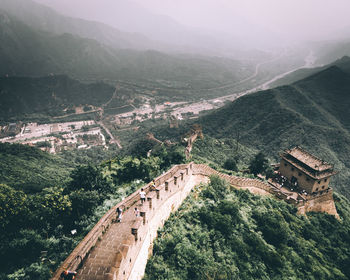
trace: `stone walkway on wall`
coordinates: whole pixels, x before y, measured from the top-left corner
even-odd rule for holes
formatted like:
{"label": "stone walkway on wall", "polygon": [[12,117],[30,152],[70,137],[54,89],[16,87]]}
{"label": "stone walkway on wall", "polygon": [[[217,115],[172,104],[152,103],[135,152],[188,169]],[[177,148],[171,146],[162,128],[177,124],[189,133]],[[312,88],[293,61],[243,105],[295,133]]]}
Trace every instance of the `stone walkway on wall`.
{"label": "stone walkway on wall", "polygon": [[[123,243],[131,234],[131,228],[136,219],[133,209],[135,207],[131,207],[123,213],[122,221],[119,223],[113,223],[104,235],[102,240],[98,242],[94,249],[93,248],[80,270],[78,270],[78,279],[85,280],[97,280],[108,279],[108,276],[111,276],[113,272],[112,268],[116,262],[117,252],[122,250]],[[134,206],[141,209],[142,205],[137,202]]]}
{"label": "stone walkway on wall", "polygon": [[[138,220],[141,224],[144,218],[135,216],[134,209],[136,207],[142,212],[148,213],[149,208],[149,204],[146,200],[143,205],[138,198],[133,202],[131,202],[131,206],[123,212],[122,221],[111,224],[101,240],[97,242],[96,246],[91,251],[81,267],[77,272],[77,279],[86,280],[96,280],[113,279],[113,275],[115,274],[116,270],[115,264],[118,263],[118,258],[122,258],[124,256],[123,251],[127,242],[134,243],[134,237],[131,233],[131,229]],[[190,176],[189,180],[186,185],[191,189],[195,186],[203,182],[208,182],[208,177],[200,176]],[[164,184],[156,187],[162,190]],[[155,193],[155,191],[147,194],[148,196]]]}

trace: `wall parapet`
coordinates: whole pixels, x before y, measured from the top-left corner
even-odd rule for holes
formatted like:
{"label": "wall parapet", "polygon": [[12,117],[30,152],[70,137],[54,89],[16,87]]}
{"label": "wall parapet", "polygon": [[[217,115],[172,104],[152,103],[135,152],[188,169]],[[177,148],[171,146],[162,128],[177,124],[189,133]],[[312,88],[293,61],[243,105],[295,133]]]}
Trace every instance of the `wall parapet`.
{"label": "wall parapet", "polygon": [[261,189],[268,192],[272,194],[274,194],[273,190],[277,188],[275,188],[264,182],[257,179],[246,178],[235,176],[233,176],[219,172],[216,170],[204,164],[194,164],[194,174],[199,174],[207,176],[216,175],[223,179],[227,181],[233,186],[237,187],[238,188],[246,188],[253,187]]}

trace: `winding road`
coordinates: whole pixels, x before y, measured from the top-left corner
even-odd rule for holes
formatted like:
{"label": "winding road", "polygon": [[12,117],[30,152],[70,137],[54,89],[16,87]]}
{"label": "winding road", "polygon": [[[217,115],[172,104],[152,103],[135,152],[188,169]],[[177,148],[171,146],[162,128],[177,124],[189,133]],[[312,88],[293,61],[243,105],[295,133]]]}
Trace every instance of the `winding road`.
{"label": "winding road", "polygon": [[269,88],[269,84],[270,85],[276,81],[298,70],[308,68],[312,68],[315,64],[316,58],[313,51],[311,49],[308,55],[305,59],[305,64],[302,66],[291,70],[281,74],[266,82],[262,85],[261,85],[260,89],[265,90]]}
{"label": "winding road", "polygon": [[103,122],[103,120],[104,108],[109,105],[116,96],[118,91],[120,87],[118,83],[115,88],[115,90],[111,98],[105,103],[101,105],[101,110],[100,108],[101,116],[101,121],[96,122],[106,131],[106,132],[109,136],[111,138],[110,143],[116,143],[119,149],[122,149],[122,146],[119,140],[120,139],[115,138],[108,128],[107,127]]}
{"label": "winding road", "polygon": [[265,82],[264,83],[253,88],[248,90],[221,97],[212,100],[216,100],[218,99],[224,101],[228,100],[232,101],[239,97],[243,96],[243,95],[258,91],[259,90],[266,90],[270,88],[269,86],[276,81],[298,70],[306,68],[311,68],[315,63],[316,59],[312,50],[310,50],[309,54],[306,56],[304,60],[305,64],[301,66],[280,74]]}
{"label": "winding road", "polygon": [[[180,106],[173,109],[172,115],[179,116],[182,114],[191,112],[197,115],[200,111],[215,109],[223,106],[225,101],[233,101],[242,96],[251,93],[261,90],[265,90],[269,89],[271,84],[280,79],[291,73],[300,69],[309,68],[314,66],[316,59],[312,50],[310,50],[308,54],[304,60],[305,64],[301,66],[277,75],[269,80],[264,82],[261,84],[250,89],[215,98],[204,100],[198,101],[200,102],[182,103]],[[259,72],[262,65],[276,61],[280,59],[286,55],[286,53],[281,53],[279,56],[271,60],[260,63],[256,65],[255,73],[251,76],[237,83],[237,85],[248,81],[253,79],[259,75]]]}
{"label": "winding road", "polygon": [[[229,101],[233,101],[241,96],[261,90],[265,90],[269,88],[271,84],[281,78],[297,70],[305,68],[309,68],[313,66],[316,60],[316,59],[312,50],[311,49],[304,59],[304,65],[302,65],[293,69],[277,75],[267,81],[262,82],[261,84],[254,87],[250,89],[215,98],[193,102],[183,102],[176,104],[170,108],[165,106],[162,104],[158,104],[153,111],[157,114],[160,114],[166,110],[171,110],[171,114],[181,120],[183,114],[190,113],[195,115],[192,117],[198,117],[200,111],[216,109],[223,106],[224,102]],[[254,73],[250,76],[242,80],[230,85],[239,85],[254,79],[260,74],[261,67],[266,64],[278,61],[287,55],[287,49],[276,57],[267,61],[262,62],[256,65]],[[134,110],[126,113],[118,114],[119,117],[127,117],[133,114],[142,115],[148,113],[153,113],[141,108],[135,108]],[[214,89],[229,87],[227,85],[216,88]]]}

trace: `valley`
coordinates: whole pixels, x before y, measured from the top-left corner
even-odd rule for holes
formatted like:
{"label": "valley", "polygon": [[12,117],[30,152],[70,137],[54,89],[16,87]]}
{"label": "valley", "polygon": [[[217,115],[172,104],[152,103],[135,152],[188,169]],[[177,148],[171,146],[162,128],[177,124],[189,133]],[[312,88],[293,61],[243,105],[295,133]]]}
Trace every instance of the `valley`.
{"label": "valley", "polygon": [[[233,84],[201,90],[202,91],[209,91],[223,89],[233,90],[236,88],[245,88],[244,91],[229,94],[210,99],[202,99],[198,102],[187,101],[175,102],[165,102],[157,105],[157,99],[140,95],[147,102],[139,104],[137,109],[133,104],[123,106],[132,110],[124,113],[114,114],[108,113],[109,105],[119,99],[120,84],[117,84],[112,96],[104,103],[99,107],[88,104],[84,106],[92,109],[85,110],[83,107],[74,107],[75,112],[59,116],[53,117],[53,121],[63,119],[69,120],[81,116],[85,121],[58,123],[26,124],[20,119],[16,124],[22,132],[8,137],[0,138],[0,142],[21,143],[35,146],[39,143],[45,146],[41,149],[54,153],[66,149],[72,149],[76,148],[83,149],[98,145],[106,146],[107,142],[111,144],[116,144],[121,150],[122,146],[118,137],[118,129],[130,129],[137,128],[139,123],[152,119],[157,119],[179,121],[189,119],[198,118],[201,113],[219,108],[225,105],[226,102],[233,101],[242,96],[259,90],[268,88],[270,84],[299,69],[310,67],[315,59],[312,50],[304,59],[305,65],[298,66],[298,68],[279,74],[271,79],[263,76],[260,72],[261,66],[273,63],[292,54],[285,49],[285,50],[272,59],[256,64],[254,73],[250,76]],[[80,140],[80,146],[75,138],[82,135],[98,135],[101,139],[94,142],[90,141],[89,146]],[[67,140],[62,141],[55,135],[60,134],[60,138],[70,138],[75,140],[67,142]],[[2,131],[9,131],[9,124],[2,127]],[[255,84],[260,80],[260,84],[251,88],[248,87]],[[154,88],[153,91],[158,91],[162,88]],[[94,116],[94,121],[88,118]],[[105,136],[109,138],[106,143]],[[83,126],[84,132],[80,131]]]}

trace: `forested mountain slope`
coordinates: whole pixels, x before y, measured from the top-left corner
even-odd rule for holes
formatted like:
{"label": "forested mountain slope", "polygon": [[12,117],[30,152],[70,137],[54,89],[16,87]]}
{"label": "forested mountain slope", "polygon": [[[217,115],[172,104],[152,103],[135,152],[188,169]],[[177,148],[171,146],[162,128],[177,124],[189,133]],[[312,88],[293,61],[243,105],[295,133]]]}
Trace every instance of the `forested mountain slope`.
{"label": "forested mountain slope", "polygon": [[12,117],[23,117],[27,115],[37,114],[43,116],[48,115],[53,116],[63,114],[65,109],[81,105],[89,105],[100,106],[108,101],[113,95],[115,88],[102,82],[89,84],[85,84],[75,80],[71,79],[66,76],[46,76],[48,77],[36,78],[12,77],[4,78],[0,78],[0,120],[8,119]]}
{"label": "forested mountain slope", "polygon": [[293,72],[287,75],[273,83],[272,82],[272,86],[279,86],[293,83],[306,78],[321,71],[326,69],[331,66],[336,66],[348,73],[350,73],[350,57],[348,56],[343,56],[332,63],[324,66],[313,68],[304,68]]}
{"label": "forested mountain slope", "polygon": [[251,94],[240,98],[227,106],[199,119],[202,125],[204,133],[218,139],[237,139],[238,134],[240,144],[263,151],[269,156],[278,160],[278,155],[280,151],[295,145],[300,145],[321,158],[335,164],[335,168],[339,172],[332,184],[336,190],[340,191],[344,194],[350,195],[349,185],[350,181],[350,166],[348,158],[350,151],[350,109],[350,75],[335,65],[325,70],[293,84]]}
{"label": "forested mountain slope", "polygon": [[51,155],[38,149],[24,145],[16,144],[0,143],[0,184],[6,184],[20,190],[28,193],[41,191],[44,187],[61,186],[65,183],[73,165],[65,161],[61,158],[57,156]]}
{"label": "forested mountain slope", "polygon": [[[183,149],[178,150],[176,146],[168,147],[162,147],[157,153],[147,157],[117,156],[116,152],[100,150],[88,151],[100,154],[94,156],[94,160],[89,159],[86,154],[70,152],[64,155],[51,155],[32,147],[16,144],[0,144],[0,260],[2,264],[0,268],[0,280],[14,279],[23,280],[31,279],[46,280],[51,278],[53,272],[108,210],[137,189],[170,168],[174,164],[184,163],[184,154]],[[48,252],[43,260],[42,250]],[[72,233],[73,228],[77,234]]]}

